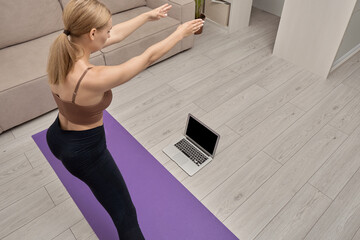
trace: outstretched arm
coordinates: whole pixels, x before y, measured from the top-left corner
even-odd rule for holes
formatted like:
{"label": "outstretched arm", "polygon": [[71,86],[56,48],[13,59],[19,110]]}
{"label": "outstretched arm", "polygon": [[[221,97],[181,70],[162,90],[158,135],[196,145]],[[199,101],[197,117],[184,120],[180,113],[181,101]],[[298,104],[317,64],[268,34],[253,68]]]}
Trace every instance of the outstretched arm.
{"label": "outstretched arm", "polygon": [[124,83],[124,82],[128,81],[138,74],[164,55],[180,41],[184,38],[196,32],[203,24],[203,20],[197,19],[181,24],[183,25],[178,26],[177,30],[165,39],[151,46],[147,49],[141,55],[134,57],[126,62],[119,65],[113,66],[98,66],[93,68],[90,74],[93,74],[93,82],[88,81],[88,87],[95,91],[104,92]]}
{"label": "outstretched arm", "polygon": [[150,21],[157,20],[161,18],[166,17],[168,12],[172,6],[168,4],[165,4],[161,6],[148,12],[142,14],[125,22],[124,22],[114,25],[110,32],[110,38],[108,38],[104,46],[105,47],[115,43],[117,43],[121,41],[127,37],[137,29],[147,22]]}

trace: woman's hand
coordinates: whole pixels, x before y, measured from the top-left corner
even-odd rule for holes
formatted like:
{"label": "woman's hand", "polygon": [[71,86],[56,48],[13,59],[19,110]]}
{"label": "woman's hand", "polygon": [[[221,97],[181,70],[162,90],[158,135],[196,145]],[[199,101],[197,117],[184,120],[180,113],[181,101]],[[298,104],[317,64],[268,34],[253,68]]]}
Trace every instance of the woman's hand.
{"label": "woman's hand", "polygon": [[151,21],[158,20],[167,16],[167,12],[171,9],[172,5],[170,5],[166,3],[166,4],[163,5],[146,13],[148,16],[148,20]]}
{"label": "woman's hand", "polygon": [[178,31],[182,36],[184,38],[190,35],[195,33],[197,31],[203,26],[204,22],[202,19],[196,19],[184,23],[179,26],[178,27],[176,31]]}

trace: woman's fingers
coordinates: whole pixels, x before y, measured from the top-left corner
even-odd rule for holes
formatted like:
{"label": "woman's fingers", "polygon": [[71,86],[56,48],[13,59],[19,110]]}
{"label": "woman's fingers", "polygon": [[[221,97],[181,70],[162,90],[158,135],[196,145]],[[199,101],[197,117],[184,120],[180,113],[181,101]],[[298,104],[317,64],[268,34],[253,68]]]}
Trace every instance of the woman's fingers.
{"label": "woman's fingers", "polygon": [[202,27],[204,25],[204,21],[202,19],[198,20],[197,18],[196,22],[195,20],[193,24],[194,28],[198,29]]}
{"label": "woman's fingers", "polygon": [[167,12],[171,9],[172,5],[170,5],[166,3],[167,4],[165,4],[160,7],[159,8],[159,14],[161,17],[165,17],[167,16]]}
{"label": "woman's fingers", "polygon": [[169,11],[167,10],[171,9],[172,5],[165,4],[163,7],[164,12],[165,11]]}
{"label": "woman's fingers", "polygon": [[190,23],[194,26],[203,24],[205,22],[201,19],[196,19],[194,20]]}
{"label": "woman's fingers", "polygon": [[164,5],[160,7],[160,12],[161,12],[165,13],[171,9],[172,5],[166,4],[164,4]]}
{"label": "woman's fingers", "polygon": [[197,19],[193,22],[196,24],[202,23],[201,24],[204,22],[202,19]]}
{"label": "woman's fingers", "polygon": [[179,29],[183,32],[185,37],[198,31],[203,25],[204,21],[201,19],[194,19],[196,20],[191,20],[185,23],[184,23],[177,28]]}
{"label": "woman's fingers", "polygon": [[193,25],[192,28],[192,32],[194,33],[198,31],[203,25],[203,23],[198,24],[200,23]]}

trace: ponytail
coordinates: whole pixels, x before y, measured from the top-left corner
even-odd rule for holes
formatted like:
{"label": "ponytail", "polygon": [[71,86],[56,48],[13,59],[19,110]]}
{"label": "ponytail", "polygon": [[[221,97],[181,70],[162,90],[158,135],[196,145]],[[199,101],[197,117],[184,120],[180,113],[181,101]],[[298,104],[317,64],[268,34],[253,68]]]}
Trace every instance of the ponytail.
{"label": "ponytail", "polygon": [[56,85],[63,82],[70,71],[72,71],[77,60],[84,56],[84,51],[81,46],[69,40],[67,33],[75,37],[79,37],[84,34],[89,33],[92,28],[100,29],[105,26],[111,17],[111,12],[105,5],[97,0],[70,0],[63,10],[63,21],[66,30],[57,37],[51,46],[48,59],[47,70],[49,83]]}
{"label": "ponytail", "polygon": [[56,85],[65,80],[67,73],[72,70],[76,61],[82,57],[84,53],[80,46],[72,42],[67,38],[69,37],[62,32],[56,39],[53,43],[51,47],[48,61],[47,70],[50,85],[51,83]]}

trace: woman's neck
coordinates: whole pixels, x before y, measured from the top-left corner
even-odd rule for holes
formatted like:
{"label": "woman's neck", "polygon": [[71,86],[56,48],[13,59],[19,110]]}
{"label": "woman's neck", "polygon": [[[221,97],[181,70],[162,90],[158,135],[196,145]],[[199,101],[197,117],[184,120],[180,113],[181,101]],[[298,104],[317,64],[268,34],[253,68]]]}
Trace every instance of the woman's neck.
{"label": "woman's neck", "polygon": [[91,52],[92,51],[83,45],[85,44],[83,44],[81,39],[80,38],[72,37],[70,41],[71,41],[76,44],[80,46],[83,50],[84,55],[78,60],[82,60],[88,67],[90,65],[89,61]]}

